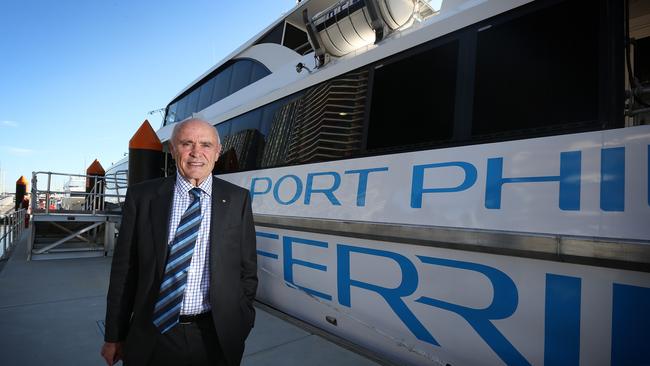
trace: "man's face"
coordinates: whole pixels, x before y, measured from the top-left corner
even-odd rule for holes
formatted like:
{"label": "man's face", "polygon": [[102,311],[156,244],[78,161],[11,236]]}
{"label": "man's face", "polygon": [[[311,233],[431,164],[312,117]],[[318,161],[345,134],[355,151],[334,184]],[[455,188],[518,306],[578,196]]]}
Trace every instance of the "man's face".
{"label": "man's face", "polygon": [[197,186],[210,176],[219,155],[222,146],[217,142],[216,129],[207,123],[199,120],[195,120],[187,122],[180,127],[171,146],[171,151],[176,163],[179,172],[184,177]]}

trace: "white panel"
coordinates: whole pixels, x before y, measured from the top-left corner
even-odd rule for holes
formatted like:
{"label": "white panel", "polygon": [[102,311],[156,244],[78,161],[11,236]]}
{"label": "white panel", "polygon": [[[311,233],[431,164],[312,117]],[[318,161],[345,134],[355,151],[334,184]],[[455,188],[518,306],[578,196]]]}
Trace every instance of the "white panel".
{"label": "white panel", "polygon": [[[224,179],[253,190],[253,206],[255,213],[332,219],[510,231],[519,232],[646,240],[650,240],[650,206],[648,202],[648,146],[650,142],[650,125],[630,128],[424,151],[263,170],[225,175]],[[601,154],[611,147],[625,148],[624,160],[615,163],[625,165],[625,176],[615,177],[625,186],[622,194],[607,191],[601,196],[601,174],[619,174],[614,170],[601,172]],[[580,205],[574,209],[560,207],[561,197],[559,180],[561,161],[577,154],[578,171],[568,171],[575,176],[566,178],[579,187],[580,196],[570,194],[567,202]],[[501,159],[502,179],[548,177],[546,182],[509,182],[495,188],[486,186],[489,162]],[[325,194],[316,192],[306,199],[308,174],[317,174],[313,180],[314,188],[331,185],[332,174],[341,178],[341,185],[331,192],[338,202],[332,202]],[[360,174],[349,171],[377,169],[383,170],[368,173],[364,204],[359,204]],[[604,205],[606,199],[625,202],[623,211],[607,210]],[[299,196],[295,202],[285,205],[275,199],[274,190],[282,197]],[[298,189],[286,179],[282,181],[281,177],[292,174],[298,177],[302,188]],[[422,184],[418,184],[415,173],[419,168],[422,172]],[[422,205],[413,204],[412,198],[420,196]],[[488,197],[499,203],[498,207],[490,206]],[[474,181],[471,176],[471,169],[476,173]],[[425,193],[417,195],[419,186]],[[498,174],[493,165],[492,176]],[[327,177],[316,173],[329,172]],[[435,189],[448,191],[434,193]],[[494,195],[500,191],[500,198]]]}
{"label": "white panel", "polygon": [[252,46],[236,56],[235,58],[252,58],[264,64],[272,73],[276,72],[281,68],[293,62],[297,62],[296,59],[298,59],[300,55],[291,49],[275,43],[263,43]]}
{"label": "white panel", "polygon": [[[290,314],[363,346],[400,365],[488,365],[519,364],[545,365],[544,352],[566,352],[578,354],[582,365],[608,365],[611,358],[613,285],[639,286],[641,291],[650,291],[650,274],[646,273],[506,256],[276,229],[258,226],[257,232],[277,235],[277,239],[258,236],[258,249],[278,257],[259,256],[260,299]],[[547,296],[549,289],[548,275],[570,280],[554,287],[554,295]],[[472,324],[467,317],[452,309],[464,309],[479,322]],[[546,334],[548,323],[564,329]],[[567,319],[578,319],[578,327],[562,324]],[[564,295],[572,299],[574,306],[563,307]],[[338,326],[326,323],[327,315],[337,318]],[[440,305],[421,302],[422,297],[438,301]],[[643,317],[646,309],[639,306],[637,316]],[[490,315],[484,310],[493,306],[495,313]],[[564,331],[578,335],[567,339]],[[305,244],[305,240],[316,242],[319,246]],[[303,290],[287,284],[286,278]],[[292,249],[292,254],[286,251],[287,242]],[[649,338],[636,344],[648,344]],[[320,295],[307,294],[316,290]],[[390,301],[382,293],[390,295]]]}

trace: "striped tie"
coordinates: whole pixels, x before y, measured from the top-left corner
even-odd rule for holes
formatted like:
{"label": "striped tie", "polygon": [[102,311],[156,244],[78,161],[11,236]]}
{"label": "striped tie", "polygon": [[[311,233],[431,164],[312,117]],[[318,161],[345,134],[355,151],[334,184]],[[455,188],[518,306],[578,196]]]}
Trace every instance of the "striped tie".
{"label": "striped tie", "polygon": [[159,329],[161,333],[165,333],[179,322],[180,309],[187,281],[187,275],[202,219],[200,199],[201,191],[198,187],[190,190],[192,201],[180,220],[173,242],[170,246],[164,276],[160,288],[159,296],[154,311],[154,325]]}

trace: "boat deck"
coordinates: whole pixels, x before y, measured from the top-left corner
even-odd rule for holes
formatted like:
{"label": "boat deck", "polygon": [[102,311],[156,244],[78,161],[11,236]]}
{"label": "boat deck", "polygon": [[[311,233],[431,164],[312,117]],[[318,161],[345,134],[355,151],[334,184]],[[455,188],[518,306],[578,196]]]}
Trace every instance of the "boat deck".
{"label": "boat deck", "polygon": [[[9,366],[52,365],[106,365],[99,353],[103,340],[103,325],[111,257],[27,261],[26,231],[8,261],[0,264],[0,364]],[[344,365],[378,365],[378,363],[334,342],[332,337],[304,324],[262,304],[256,304],[257,310],[256,325],[248,339],[242,365],[248,366],[263,365]]]}

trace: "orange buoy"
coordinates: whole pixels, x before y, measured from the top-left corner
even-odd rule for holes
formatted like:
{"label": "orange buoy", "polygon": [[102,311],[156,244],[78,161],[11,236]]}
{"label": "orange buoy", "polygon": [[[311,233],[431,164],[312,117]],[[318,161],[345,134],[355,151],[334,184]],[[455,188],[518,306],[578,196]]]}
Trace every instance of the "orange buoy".
{"label": "orange buoy", "polygon": [[27,190],[28,181],[27,180],[24,176],[22,176],[16,181],[15,196],[15,210],[18,211],[26,194]]}
{"label": "orange buoy", "polygon": [[128,186],[147,180],[157,178],[163,176],[163,147],[161,142],[149,122],[146,119],[140,127],[129,141],[128,182]]}

